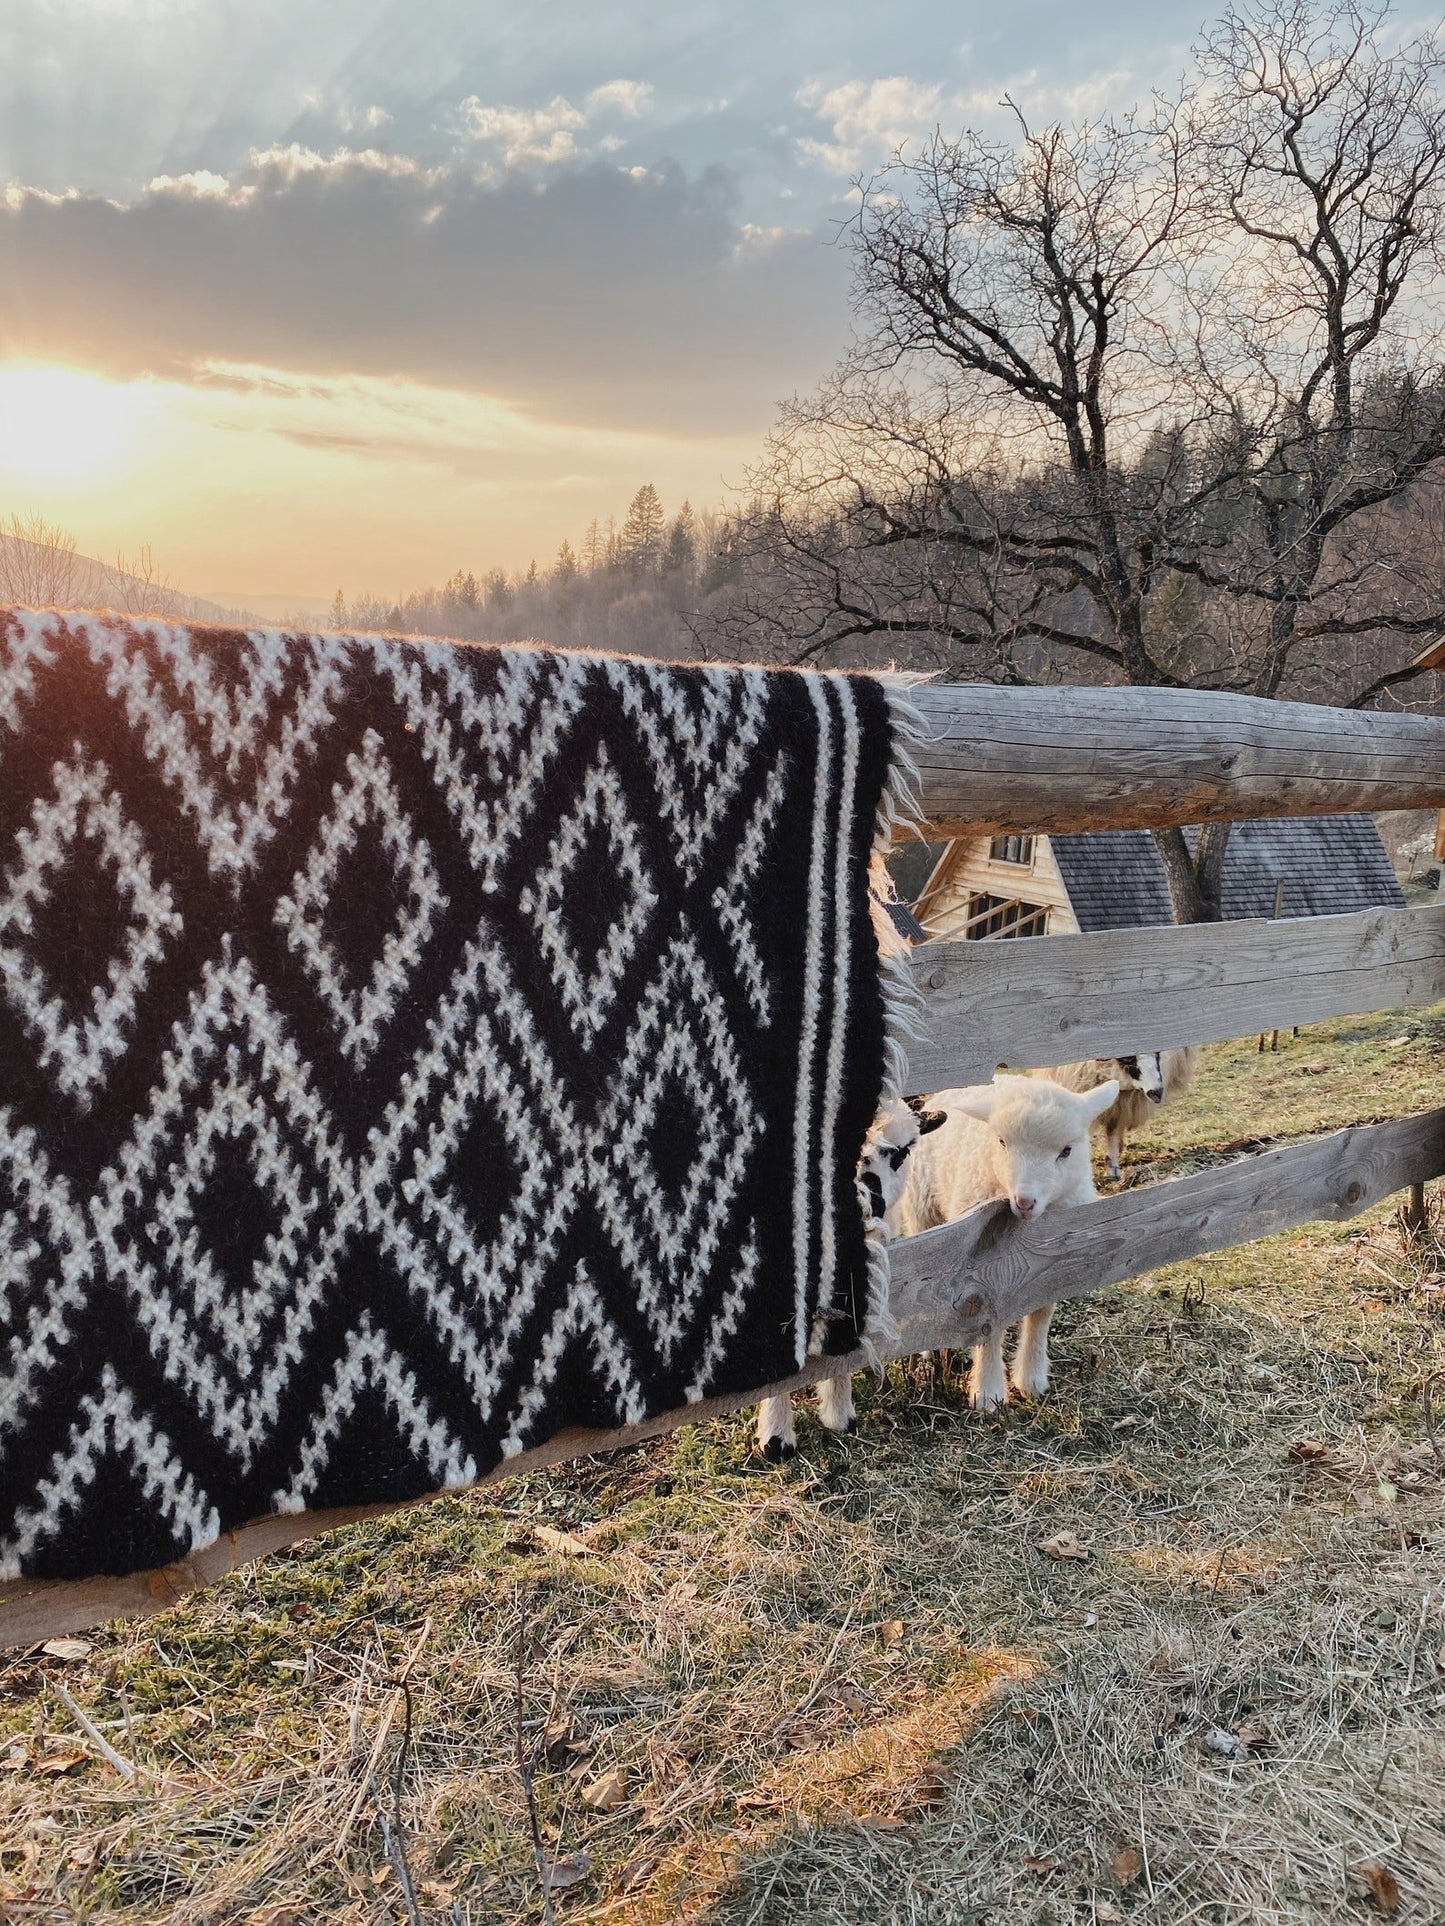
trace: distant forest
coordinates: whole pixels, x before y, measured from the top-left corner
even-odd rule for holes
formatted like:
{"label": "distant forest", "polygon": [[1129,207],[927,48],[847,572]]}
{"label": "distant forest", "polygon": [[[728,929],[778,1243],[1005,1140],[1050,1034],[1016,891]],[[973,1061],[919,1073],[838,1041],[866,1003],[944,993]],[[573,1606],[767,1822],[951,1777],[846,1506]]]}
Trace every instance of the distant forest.
{"label": "distant forest", "polygon": [[394,602],[366,593],[349,600],[339,589],[328,614],[334,627],[497,641],[536,639],[557,645],[690,659],[711,653],[716,604],[739,579],[741,519],[736,513],[696,512],[686,500],[670,517],[653,483],[639,487],[622,522],[593,520],[576,546],[564,540],[551,567],[510,574],[495,568],[480,575],[460,569],[442,585],[419,589]]}

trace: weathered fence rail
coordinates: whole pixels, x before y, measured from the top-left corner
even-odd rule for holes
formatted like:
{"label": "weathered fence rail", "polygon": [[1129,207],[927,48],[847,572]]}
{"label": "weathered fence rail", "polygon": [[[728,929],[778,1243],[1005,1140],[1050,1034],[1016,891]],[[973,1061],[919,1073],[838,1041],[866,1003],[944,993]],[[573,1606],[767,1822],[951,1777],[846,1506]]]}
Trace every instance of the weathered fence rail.
{"label": "weathered fence rail", "polygon": [[989,1079],[1001,1063],[1021,1068],[1213,1041],[1380,1009],[1424,1006],[1445,998],[1445,904],[1273,922],[1253,920],[1210,925],[1116,930],[1031,941],[930,943],[915,953],[912,969],[925,1001],[925,1033],[910,1047],[910,1076],[919,1093]]}
{"label": "weathered fence rail", "polygon": [[[932,739],[920,758],[923,811],[937,832],[1111,828],[1282,814],[1445,806],[1445,721],[1412,716],[1375,716],[1187,691],[925,688],[917,693]],[[1445,900],[1438,906],[1336,917],[926,946],[913,959],[926,1010],[924,1032],[909,1055],[913,1091],[987,1079],[1001,1061],[1022,1067],[1228,1037],[1370,1010],[1428,1004],[1445,996]],[[894,1247],[895,1357],[974,1342],[1032,1309],[1173,1263],[1325,1218],[1348,1218],[1406,1187],[1445,1175],[1445,1108],[1247,1155],[1194,1175],[1120,1192],[1063,1215],[1020,1226],[995,1204]],[[0,1584],[0,1645],[24,1644],[121,1615],[153,1612],[248,1560],[388,1506],[259,1519],[180,1564],[130,1578]],[[684,1408],[615,1433],[565,1433],[499,1467],[496,1478],[627,1445],[836,1371],[831,1359],[780,1385]]]}
{"label": "weathered fence rail", "polygon": [[1434,717],[1370,714],[1193,691],[1065,688],[1023,689],[970,685],[920,688],[915,695],[933,738],[919,757],[924,810],[934,828],[943,834],[1014,830],[1045,832],[1140,827],[1293,814],[1306,815],[1445,806],[1445,723]]}

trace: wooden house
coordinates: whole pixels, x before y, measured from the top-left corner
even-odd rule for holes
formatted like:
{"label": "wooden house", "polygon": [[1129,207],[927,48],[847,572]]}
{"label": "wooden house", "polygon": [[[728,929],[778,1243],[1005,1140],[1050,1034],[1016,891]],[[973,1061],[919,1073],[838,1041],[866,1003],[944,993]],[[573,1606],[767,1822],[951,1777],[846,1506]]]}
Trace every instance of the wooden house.
{"label": "wooden house", "polygon": [[[1416,658],[1414,666],[1421,666],[1445,674],[1445,637],[1434,642]],[[1434,854],[1437,861],[1445,865],[1445,807],[1437,812]],[[1442,872],[1441,889],[1445,893],[1445,872]]]}
{"label": "wooden house", "polygon": [[[916,845],[894,872],[901,897],[913,900],[915,915],[930,937],[973,940],[1155,926],[1173,921],[1165,876],[1151,834],[1143,830],[960,838],[946,844]],[[1254,820],[1235,823],[1230,834],[1223,880],[1223,906],[1226,919],[1336,914],[1376,907],[1402,907],[1404,897],[1373,819],[1364,815]]]}

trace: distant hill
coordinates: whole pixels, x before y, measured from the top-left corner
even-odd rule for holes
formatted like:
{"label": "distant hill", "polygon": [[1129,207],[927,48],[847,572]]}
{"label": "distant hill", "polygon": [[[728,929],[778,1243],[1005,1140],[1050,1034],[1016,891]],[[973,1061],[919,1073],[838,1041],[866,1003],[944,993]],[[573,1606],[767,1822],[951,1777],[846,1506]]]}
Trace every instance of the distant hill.
{"label": "distant hill", "polygon": [[157,616],[180,620],[258,625],[253,614],[183,593],[149,571],[149,556],[143,551],[130,568],[109,565],[93,557],[81,555],[63,539],[34,541],[13,533],[0,533],[0,605],[111,610],[124,614]]}

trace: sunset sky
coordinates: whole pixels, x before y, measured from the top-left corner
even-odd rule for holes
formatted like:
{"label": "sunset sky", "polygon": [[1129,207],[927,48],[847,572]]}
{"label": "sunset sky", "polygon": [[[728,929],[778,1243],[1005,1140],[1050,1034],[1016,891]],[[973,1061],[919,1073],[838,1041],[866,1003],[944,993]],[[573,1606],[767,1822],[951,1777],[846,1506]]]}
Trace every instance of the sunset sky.
{"label": "sunset sky", "polygon": [[884,7],[830,1],[558,0],[3,0],[0,40],[0,514],[43,512],[105,559],[149,542],[177,588],[267,612],[326,605],[336,588],[393,594],[468,568],[540,564],[652,479],[668,507],[717,504],[754,456],[780,396],[823,375],[847,336],[846,263],[831,241],[854,175],[935,126],[993,123],[1005,88],[1041,115],[1093,111],[1174,76],[1200,21],[1201,0],[1105,0],[1094,8],[894,0]]}

